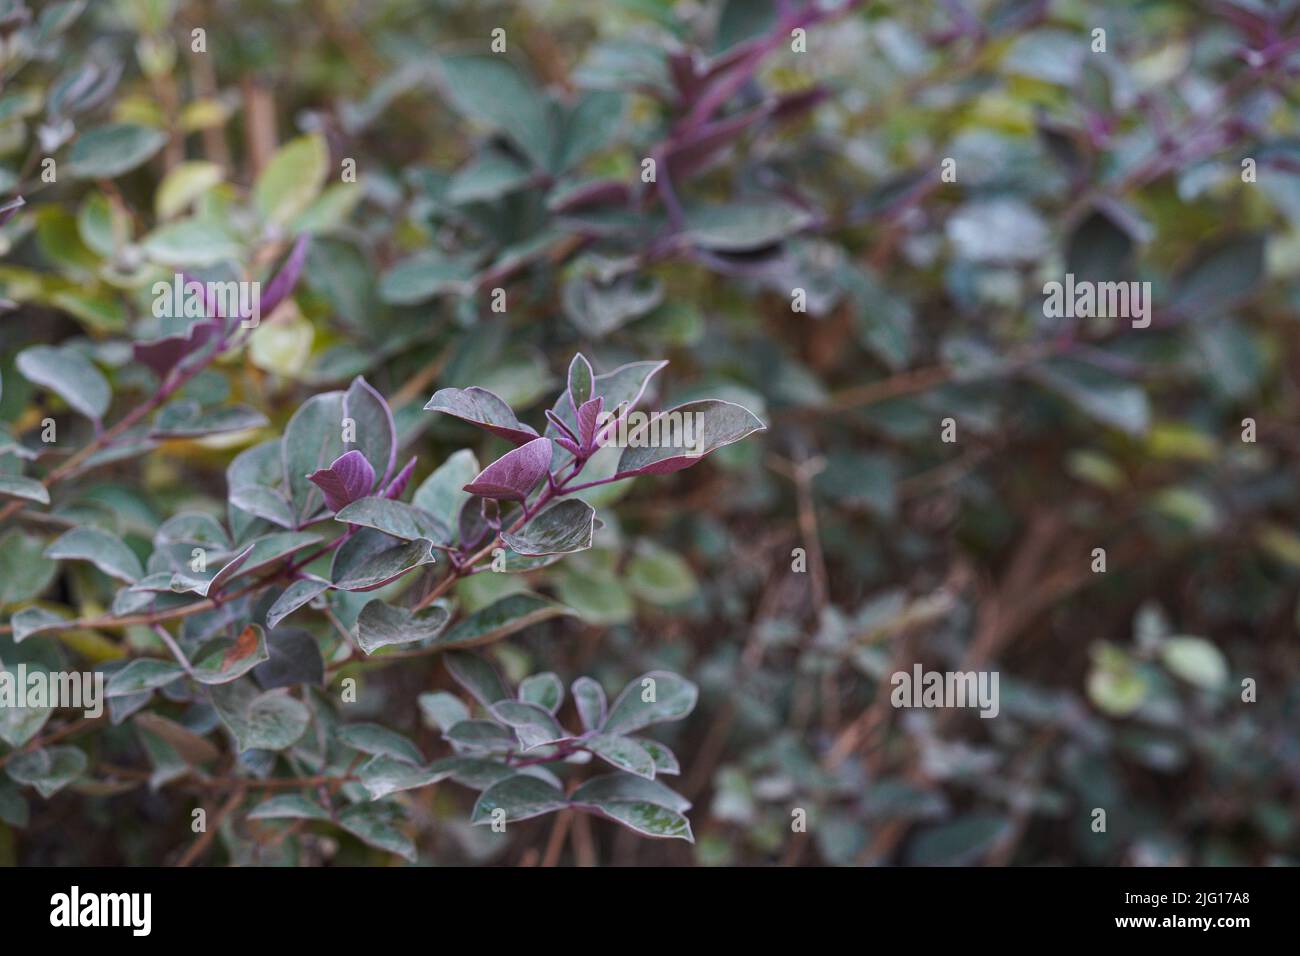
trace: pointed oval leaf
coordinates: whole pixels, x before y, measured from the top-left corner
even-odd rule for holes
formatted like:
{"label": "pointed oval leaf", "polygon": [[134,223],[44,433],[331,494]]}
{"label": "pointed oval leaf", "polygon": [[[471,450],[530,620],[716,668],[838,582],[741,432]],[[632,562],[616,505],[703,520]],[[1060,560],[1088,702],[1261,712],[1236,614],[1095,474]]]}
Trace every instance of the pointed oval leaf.
{"label": "pointed oval leaf", "polygon": [[[689,467],[710,453],[767,427],[742,405],[713,399],[686,404],[652,417],[643,425],[630,431],[627,446],[622,451],[616,473],[620,478],[646,474],[666,474]],[[659,441],[657,445],[647,444],[653,440],[657,430]],[[664,440],[665,435],[671,436],[669,441]]]}
{"label": "pointed oval leaf", "polygon": [[562,791],[546,782],[530,775],[518,774],[491,785],[478,799],[471,815],[471,824],[490,824],[494,818],[494,810],[504,810],[504,821],[509,822],[521,821],[566,807],[568,803]]}
{"label": "pointed oval leaf", "polygon": [[590,677],[583,676],[576,679],[570,687],[584,730],[592,731],[601,727],[605,720],[607,705],[606,695],[601,685]]}
{"label": "pointed oval leaf", "polygon": [[651,671],[630,682],[615,700],[601,729],[606,734],[626,734],[654,724],[679,720],[690,714],[698,698],[698,689],[695,684],[676,674],[665,671]]}
{"label": "pointed oval leaf", "polygon": [[466,389],[444,388],[436,392],[425,406],[425,410],[438,411],[484,429],[517,445],[524,445],[538,437],[537,432],[531,427],[518,421],[513,411],[506,402],[489,390],[475,386]]}
{"label": "pointed oval leaf", "polygon": [[70,530],[59,537],[45,550],[45,557],[56,559],[85,560],[91,562],[105,574],[128,583],[136,582],[143,575],[144,571],[135,553],[116,537],[97,528],[85,527]]}
{"label": "pointed oval leaf", "polygon": [[381,647],[398,644],[405,644],[435,638],[445,628],[449,618],[449,612],[443,607],[435,606],[417,615],[406,608],[393,607],[376,598],[366,604],[357,618],[357,643],[365,653],[370,654]]}
{"label": "pointed oval leaf", "polygon": [[356,500],[338,511],[334,518],[338,521],[374,529],[396,538],[409,541],[423,539],[439,545],[450,545],[452,536],[450,529],[437,518],[416,506],[377,496],[371,496]]}
{"label": "pointed oval leaf", "polygon": [[509,452],[483,470],[464,490],[471,494],[487,498],[522,501],[547,472],[550,466],[553,450],[552,442],[545,438],[537,438]]}
{"label": "pointed oval leaf", "polygon": [[630,738],[616,735],[604,734],[597,734],[584,740],[583,746],[599,757],[617,768],[647,779],[653,779],[655,774],[655,763],[649,751]]}
{"label": "pointed oval leaf", "polygon": [[59,395],[74,410],[95,421],[101,420],[108,409],[111,399],[111,389],[103,374],[81,353],[71,348],[58,348],[40,345],[25,349],[16,356],[15,365],[24,378]]}
{"label": "pointed oval leaf", "polygon": [[587,502],[576,498],[567,498],[546,508],[534,517],[518,532],[503,532],[500,537],[516,553],[523,556],[536,556],[573,553],[591,548],[595,527],[595,511]]}
{"label": "pointed oval leaf", "polygon": [[574,614],[573,610],[530,592],[519,592],[507,596],[467,616],[436,641],[438,646],[457,647],[477,646],[493,642],[535,624],[555,617]]}

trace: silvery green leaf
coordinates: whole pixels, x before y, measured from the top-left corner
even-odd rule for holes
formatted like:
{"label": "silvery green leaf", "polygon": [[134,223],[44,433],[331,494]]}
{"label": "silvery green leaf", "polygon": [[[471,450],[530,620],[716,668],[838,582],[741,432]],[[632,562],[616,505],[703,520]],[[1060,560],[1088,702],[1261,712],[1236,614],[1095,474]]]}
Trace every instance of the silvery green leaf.
{"label": "silvery green leaf", "polygon": [[520,750],[527,751],[546,744],[555,743],[569,738],[569,734],[563,729],[549,712],[538,706],[516,700],[502,700],[490,707],[493,717],[512,728],[519,742]]}
{"label": "silvery green leaf", "polygon": [[374,801],[396,792],[422,788],[450,777],[460,766],[460,758],[446,758],[424,767],[381,754],[366,762],[357,771],[358,778]]}
{"label": "silvery green leaf", "polygon": [[20,643],[28,637],[39,633],[59,630],[68,627],[69,619],[43,608],[37,607],[27,607],[14,614],[10,622],[13,630],[13,639],[15,643]]}
{"label": "silvery green leaf", "polygon": [[519,532],[503,532],[501,538],[516,553],[523,556],[535,556],[574,553],[591,547],[595,526],[595,511],[588,503],[576,498],[566,498],[546,508],[527,522]]}
{"label": "silvery green leaf", "polygon": [[0,535],[0,605],[27,600],[37,597],[45,590],[58,572],[59,564],[42,556],[46,541],[33,535],[29,535],[17,529],[12,529]]}
{"label": "silvery green leaf", "polygon": [[650,738],[638,737],[630,737],[634,741],[650,753],[653,760],[656,775],[661,774],[675,775],[680,774],[680,765],[675,755],[668,747]]}
{"label": "silvery green leaf", "polygon": [[428,640],[437,637],[446,626],[450,616],[446,608],[434,606],[415,614],[410,609],[390,606],[377,598],[367,603],[358,616],[356,630],[357,643],[368,655],[385,646]]}
{"label": "silvery green leaf", "polygon": [[503,809],[505,822],[518,822],[566,807],[568,803],[562,791],[544,781],[529,775],[517,774],[491,785],[480,796],[474,807],[471,817],[471,824],[491,824],[494,819],[494,811]]}
{"label": "silvery green leaf", "polygon": [[88,179],[111,179],[130,171],[145,162],[161,149],[167,141],[167,134],[160,129],[129,123],[114,123],[100,126],[81,132],[68,154],[68,173],[75,178]]}
{"label": "silvery green leaf", "polygon": [[589,731],[596,730],[604,723],[607,707],[606,695],[600,684],[591,678],[583,676],[576,679],[570,687],[584,730]]}
{"label": "silvery green leaf", "polygon": [[686,210],[685,239],[700,248],[720,252],[743,252],[771,245],[805,228],[813,222],[810,212],[782,200],[764,199],[759,201],[695,207]]}
{"label": "silvery green leaf", "polygon": [[560,616],[574,614],[570,609],[530,592],[519,592],[507,596],[467,616],[436,640],[437,646],[456,647],[469,647],[490,643],[538,623]]}
{"label": "silvery green leaf", "polygon": [[455,681],[486,707],[500,700],[510,699],[512,695],[495,668],[484,658],[474,653],[459,651],[449,651],[443,658],[449,672]]}
{"label": "silvery green leaf", "polygon": [[9,775],[15,782],[34,787],[42,797],[47,799],[77,778],[85,771],[88,763],[85,753],[76,747],[68,746],[54,746],[23,753],[13,758],[5,767]]}
{"label": "silvery green leaf", "polygon": [[347,451],[342,441],[344,392],[336,391],[315,396],[300,406],[288,422],[281,443],[284,487],[288,489],[295,523],[299,527],[324,505],[323,495],[307,476],[327,468]]}
{"label": "silvery green leaf", "polygon": [[196,654],[191,675],[201,683],[212,685],[227,684],[246,674],[259,664],[269,659],[269,652],[264,631],[258,624],[247,624],[234,640],[223,637],[206,644]]}
{"label": "silvery green leaf", "polygon": [[351,420],[355,429],[355,449],[360,450],[372,467],[377,478],[376,487],[382,487],[392,475],[396,461],[397,435],[392,413],[385,399],[359,375],[353,380],[344,396],[343,410],[345,417]]}
{"label": "silvery green leaf", "polygon": [[445,57],[441,62],[446,91],[454,107],[471,121],[489,125],[510,139],[541,169],[550,168],[555,148],[554,113],[539,84],[524,74],[502,56],[469,54]]}
{"label": "silvery green leaf", "polygon": [[416,506],[378,496],[369,496],[352,502],[336,513],[335,520],[374,529],[396,538],[408,541],[423,539],[439,545],[449,545],[453,536],[450,528],[432,515]]}
{"label": "silvery green leaf", "polygon": [[525,678],[519,683],[518,694],[519,700],[538,706],[553,715],[557,713],[564,699],[564,689],[559,677],[552,672],[542,672]]}
{"label": "silvery green leaf", "polygon": [[268,660],[258,665],[253,672],[255,680],[265,690],[281,687],[294,687],[305,684],[315,686],[322,685],[325,674],[325,665],[317,638],[307,631],[296,628],[269,629],[267,636]]}
{"label": "silvery green leaf", "polygon": [[184,676],[185,670],[177,662],[151,658],[138,658],[131,661],[110,676],[106,685],[105,696],[111,698],[120,697],[135,694],[165,686]]}
{"label": "silvery green leaf", "polygon": [[665,671],[651,671],[630,682],[614,702],[601,728],[603,733],[620,735],[629,733],[654,724],[679,720],[692,713],[698,697],[698,689],[695,684],[676,674]]}
{"label": "silvery green leaf", "polygon": [[383,805],[372,803],[355,804],[340,813],[338,821],[343,828],[370,846],[396,854],[413,863],[418,858],[414,844],[394,826]]}
{"label": "silvery green leaf", "polygon": [[378,289],[381,301],[394,305],[415,305],[441,294],[465,295],[473,292],[474,260],[466,257],[450,257],[436,250],[423,250],[397,263],[381,276]]}
{"label": "silvery green leaf", "polygon": [[531,426],[519,422],[513,411],[507,403],[489,390],[477,386],[464,389],[454,388],[443,388],[436,392],[424,407],[428,411],[437,411],[477,426],[516,445],[523,445],[539,437]]}
{"label": "silvery green leaf", "polygon": [[[46,706],[2,706],[0,710],[0,740],[13,748],[22,747],[37,735],[53,713],[53,708]],[[5,695],[15,691],[16,674],[8,670],[0,670],[0,686],[9,685]],[[33,668],[29,664],[29,677]]]}
{"label": "silvery green leaf", "polygon": [[437,728],[444,733],[461,721],[469,719],[469,710],[461,700],[451,693],[444,691],[421,693],[417,700],[426,724]]}
{"label": "silvery green leaf", "polygon": [[973,865],[1007,834],[1011,827],[1011,821],[1005,817],[986,814],[976,814],[920,832],[910,843],[906,859],[910,866],[932,866],[936,865],[959,866]]}
{"label": "silvery green leaf", "polygon": [[137,581],[143,574],[143,569],[138,558],[119,538],[97,528],[83,527],[67,531],[52,543],[45,551],[45,557],[56,559],[85,560],[91,562],[107,575],[129,583]]}
{"label": "silvery green leaf", "polygon": [[234,737],[239,750],[283,750],[296,742],[303,736],[312,717],[306,706],[280,688],[260,694],[251,682],[238,680],[233,683],[214,685],[209,688],[210,698],[221,720]]}
{"label": "silvery green leaf", "polygon": [[40,345],[23,349],[14,361],[18,371],[29,381],[56,393],[73,409],[95,421],[101,420],[108,409],[111,399],[111,389],[103,374],[81,353],[70,347],[58,348]]}
{"label": "silvery green leaf", "polygon": [[465,449],[456,452],[431,473],[414,493],[412,500],[413,505],[426,511],[449,528],[456,526],[461,509],[471,496],[462,489],[482,470],[473,452]]}
{"label": "silvery green leaf", "polygon": [[266,627],[274,629],[287,617],[295,611],[306,605],[332,586],[329,582],[316,578],[305,578],[289,585],[279,596],[268,611],[266,617]]}
{"label": "silvery green leaf", "polygon": [[431,544],[424,540],[400,542],[373,530],[367,529],[348,540],[335,554],[331,571],[332,584],[336,589],[347,591],[362,591],[373,590],[400,577],[414,568],[434,563],[435,559]]}
{"label": "silvery green leaf", "polygon": [[1228,677],[1228,665],[1221,651],[1212,643],[1202,638],[1185,636],[1167,638],[1160,646],[1161,661],[1175,675],[1196,686],[1212,690],[1222,686]]}
{"label": "silvery green leaf", "polygon": [[602,814],[643,835],[659,838],[678,838],[693,843],[694,841],[689,821],[680,813],[670,808],[646,801],[605,800],[591,805]]}
{"label": "silvery green leaf", "polygon": [[644,801],[668,808],[680,813],[690,810],[691,802],[659,781],[624,773],[613,773],[592,778],[586,781],[573,792],[570,800],[575,804],[599,804],[610,801]]}
{"label": "silvery green leaf", "polygon": [[509,752],[516,749],[517,743],[515,735],[501,725],[489,720],[469,719],[456,724],[446,732],[445,738],[459,749],[463,748],[475,751],[498,752]]}
{"label": "silvery green leaf", "polygon": [[[629,430],[628,441],[621,454],[616,473],[622,477],[646,474],[666,474],[689,467],[717,449],[734,443],[766,427],[759,419],[742,406],[726,401],[707,400],[685,404],[650,418],[645,424]],[[657,427],[661,441],[657,445],[649,444]],[[672,436],[670,441],[663,441],[665,434]]]}
{"label": "silvery green leaf", "polygon": [[343,725],[339,730],[339,738],[342,743],[354,749],[370,755],[381,755],[416,764],[422,763],[424,758],[417,747],[410,741],[394,731],[375,723],[358,723]]}
{"label": "silvery green leaf", "polygon": [[655,766],[653,758],[649,751],[631,738],[607,734],[598,734],[584,739],[583,746],[599,757],[617,768],[653,780],[655,773]]}
{"label": "silvery green leaf", "polygon": [[50,502],[48,491],[39,481],[17,475],[0,475],[0,495],[46,504]]}
{"label": "silvery green leaf", "polygon": [[178,401],[167,406],[156,416],[148,436],[157,439],[192,438],[264,427],[270,422],[262,413],[248,406],[236,405],[207,410],[202,409],[196,401]]}
{"label": "silvery green leaf", "polygon": [[330,820],[330,813],[317,803],[300,794],[292,793],[285,793],[273,796],[261,802],[248,813],[247,818],[253,820],[277,819]]}

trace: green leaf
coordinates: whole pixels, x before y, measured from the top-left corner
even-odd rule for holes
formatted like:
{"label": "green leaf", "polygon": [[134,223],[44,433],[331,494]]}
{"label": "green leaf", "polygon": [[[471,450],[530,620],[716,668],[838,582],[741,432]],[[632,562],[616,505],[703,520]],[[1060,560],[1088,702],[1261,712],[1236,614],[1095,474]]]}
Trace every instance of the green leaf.
{"label": "green leaf", "polygon": [[58,746],[39,749],[18,755],[9,762],[6,768],[9,775],[15,782],[34,787],[43,798],[49,798],[78,777],[85,771],[88,761],[85,753],[76,747]]}
{"label": "green leaf", "polygon": [[441,633],[451,617],[444,607],[434,606],[417,615],[407,608],[393,607],[376,598],[366,604],[357,619],[357,643],[367,655],[384,646],[429,640]]}
{"label": "green leaf", "polygon": [[469,718],[469,710],[461,700],[451,693],[444,691],[421,693],[417,699],[420,710],[426,724],[445,732],[458,723]]}
{"label": "green leaf", "polygon": [[678,838],[693,843],[694,839],[689,822],[684,815],[670,808],[646,801],[605,800],[597,804],[592,804],[600,813],[643,835],[658,838]]}
{"label": "green leaf", "polygon": [[657,605],[668,606],[677,605],[689,600],[696,594],[698,586],[693,572],[687,562],[679,556],[645,539],[637,543],[634,555],[628,565],[626,574],[629,588],[638,598]]}
{"label": "green leaf", "polygon": [[562,125],[555,139],[555,155],[550,166],[552,172],[559,174],[579,164],[586,158],[607,146],[620,130],[624,120],[625,100],[621,94],[608,91],[592,91],[583,95],[571,109],[566,110]]}
{"label": "green leaf", "polygon": [[486,707],[501,700],[510,699],[512,695],[496,670],[488,661],[473,652],[451,651],[444,656],[445,663],[452,678]]}
{"label": "green leaf", "polygon": [[461,768],[461,761],[457,758],[446,758],[435,762],[427,768],[387,756],[381,755],[369,760],[358,769],[357,776],[373,800],[378,800],[393,793],[421,788],[438,782],[451,776]]}
{"label": "green leaf", "polygon": [[12,497],[44,504],[49,504],[49,495],[44,485],[35,480],[16,475],[6,475],[0,474],[0,495]]}
{"label": "green leaf", "polygon": [[655,771],[656,775],[661,774],[675,775],[680,774],[680,766],[675,754],[666,746],[652,739],[639,737],[631,738],[650,753],[654,762]]}
{"label": "green leaf", "polygon": [[28,348],[19,353],[15,361],[17,369],[28,381],[53,391],[75,410],[93,420],[99,421],[107,411],[111,400],[111,389],[106,379],[94,365],[79,352],[71,348],[57,348],[43,345]]}
{"label": "green leaf", "polygon": [[517,774],[493,784],[482,793],[475,805],[471,817],[471,823],[476,825],[493,823],[494,812],[499,809],[504,811],[504,819],[507,823],[521,821],[566,807],[568,803],[561,791],[545,781],[526,774]]}
{"label": "green leaf", "polygon": [[[0,739],[13,748],[19,748],[26,744],[36,736],[54,712],[54,708],[47,706],[0,706]],[[8,670],[0,671],[0,683],[11,685],[5,694],[18,689],[13,686],[17,679],[16,674]],[[37,665],[28,665],[28,676],[37,671],[47,673],[46,669]]]}
{"label": "green leaf", "polygon": [[267,611],[266,624],[268,628],[274,629],[286,618],[295,611],[306,605],[332,586],[328,582],[315,578],[308,578],[294,582],[285,589]]}
{"label": "green leaf", "polygon": [[584,730],[589,731],[596,730],[604,723],[607,709],[606,695],[600,684],[591,678],[583,676],[576,679],[571,686],[571,692]]}
{"label": "green leaf", "polygon": [[626,446],[621,453],[616,473],[621,476],[671,473],[691,466],[707,455],[767,427],[743,406],[727,401],[706,400],[685,404],[651,417],[642,425],[629,428]]}
{"label": "green leaf", "polygon": [[185,675],[185,669],[173,661],[149,658],[139,658],[131,661],[122,668],[111,675],[106,684],[105,696],[109,698],[120,697],[146,692],[170,684]]}
{"label": "green leaf", "polygon": [[354,749],[373,756],[381,755],[414,764],[421,764],[424,758],[418,748],[409,740],[392,730],[376,723],[358,723],[345,725],[339,729],[339,738],[342,743]]}
{"label": "green leaf", "polygon": [[378,532],[367,529],[348,540],[336,553],[331,572],[331,579],[335,588],[346,591],[364,591],[373,590],[402,576],[414,568],[434,563],[435,559],[429,542],[422,539],[408,542],[392,543],[392,539]]}
{"label": "green leaf", "polygon": [[1179,636],[1167,639],[1160,647],[1161,660],[1172,673],[1195,686],[1212,690],[1223,686],[1228,676],[1228,665],[1223,655],[1215,645],[1199,637]]}
{"label": "green leaf", "polygon": [[163,147],[167,140],[166,134],[160,130],[135,124],[121,123],[101,126],[82,132],[70,150],[67,167],[68,173],[75,178],[111,179],[130,171],[147,161]]}
{"label": "green leaf", "polygon": [[966,866],[976,864],[1010,831],[1011,825],[1007,818],[993,815],[975,815],[930,829],[915,838],[908,851],[907,863],[914,866]]}
{"label": "green leaf", "polygon": [[443,58],[442,65],[446,88],[453,106],[467,119],[488,124],[513,141],[540,168],[549,168],[554,150],[555,136],[554,112],[537,83],[498,55],[460,55]]}
{"label": "green leaf", "polygon": [[370,496],[352,502],[336,513],[335,520],[348,524],[360,525],[406,541],[424,540],[439,545],[450,545],[452,534],[450,528],[440,520],[419,507],[379,496]]}
{"label": "green leaf", "polygon": [[199,267],[212,266],[230,260],[238,260],[242,255],[242,245],[218,222],[194,219],[187,219],[161,225],[142,240],[141,249],[151,261],[169,267]]}
{"label": "green leaf", "polygon": [[115,536],[96,528],[84,527],[67,531],[52,543],[45,551],[45,557],[55,559],[84,560],[89,561],[107,575],[129,583],[137,581],[143,574],[143,569],[134,552]]}
{"label": "green leaf", "polygon": [[805,228],[812,223],[813,217],[806,210],[783,201],[774,199],[764,199],[750,202],[697,207],[686,209],[686,224],[682,237],[700,248],[720,252],[744,252],[771,245]]}
{"label": "green leaf", "polygon": [[680,720],[692,712],[698,697],[698,689],[695,684],[673,673],[664,671],[651,671],[629,683],[612,705],[601,729],[606,734],[623,735],[653,724]]}
{"label": "green leaf", "polygon": [[283,750],[296,742],[303,736],[311,719],[311,714],[305,705],[282,689],[275,689],[260,694],[249,680],[211,686],[208,692],[220,719],[233,736],[239,750]]}
{"label": "green leaf", "polygon": [[445,733],[445,738],[459,749],[466,749],[475,751],[506,753],[517,749],[517,739],[511,732],[494,721],[475,719],[469,719],[456,724]]}
{"label": "green leaf", "polygon": [[282,226],[304,211],[319,196],[328,173],[329,156],[324,138],[315,134],[299,137],[287,143],[276,152],[258,178],[253,189],[253,202],[264,221],[270,224]]}
{"label": "green leaf", "polygon": [[570,735],[560,726],[550,712],[538,706],[518,700],[503,700],[494,704],[489,708],[493,716],[513,729],[523,751],[568,739]]}
{"label": "green leaf", "polygon": [[534,517],[518,532],[503,532],[500,537],[517,555],[534,556],[575,553],[591,547],[595,526],[595,510],[581,499],[568,498],[548,507]]}
{"label": "green leaf", "polygon": [[331,818],[329,812],[317,803],[300,794],[286,793],[273,796],[261,802],[248,813],[247,819],[254,820],[280,819],[323,820],[327,821]]}
{"label": "green leaf", "polygon": [[457,451],[425,479],[413,495],[412,504],[424,510],[450,528],[456,527],[461,509],[471,496],[463,490],[463,486],[473,480],[482,470],[473,452],[466,449]]}
{"label": "green leaf", "polygon": [[1097,421],[1131,435],[1143,435],[1150,425],[1150,410],[1148,400],[1143,388],[1088,369],[1077,363],[1043,363],[1030,371],[1030,376],[1063,397],[1085,414]]}
{"label": "green leaf", "polygon": [[50,583],[58,571],[58,563],[44,557],[45,540],[14,529],[0,536],[0,605],[33,599],[41,594]]}
{"label": "green leaf", "polygon": [[158,219],[163,220],[176,216],[197,199],[222,181],[224,177],[223,168],[218,164],[205,161],[183,161],[173,168],[163,177],[155,194],[155,213]]}
{"label": "green leaf", "polygon": [[413,863],[418,859],[415,845],[392,824],[389,814],[381,804],[370,803],[353,805],[339,815],[338,823],[346,830],[368,845],[396,854]]}
{"label": "green leaf", "polygon": [[258,624],[247,624],[236,639],[220,638],[204,646],[196,656],[192,676],[201,683],[211,685],[227,684],[239,678],[270,658],[264,630]]}
{"label": "green leaf", "polygon": [[337,391],[315,396],[300,406],[288,422],[281,444],[284,485],[289,491],[293,514],[299,527],[325,504],[321,491],[306,477],[318,470],[326,468],[346,451],[342,438],[343,392]]}
{"label": "green leaf", "polygon": [[66,628],[70,621],[60,615],[40,607],[27,607],[14,614],[11,621],[14,643],[20,643],[28,637],[38,633]]}
{"label": "green leaf", "polygon": [[395,305],[415,305],[441,294],[469,295],[473,290],[474,266],[472,259],[452,258],[433,250],[425,250],[397,263],[381,277],[378,290],[381,301]]}
{"label": "green leaf", "polygon": [[655,774],[655,762],[650,752],[636,742],[627,737],[605,734],[598,734],[585,739],[583,745],[594,754],[617,768],[648,779],[653,779]]}
{"label": "green leaf", "polygon": [[574,613],[569,609],[529,591],[509,595],[466,617],[436,641],[437,646],[458,647],[476,646],[493,642],[545,620]]}
{"label": "green leaf", "polygon": [[557,713],[564,699],[563,685],[558,676],[550,671],[529,676],[519,683],[518,699],[542,708],[553,715]]}
{"label": "green leaf", "polygon": [[691,802],[659,781],[622,773],[612,773],[589,779],[576,789],[571,796],[572,803],[598,805],[612,801],[622,801],[647,802],[682,813],[691,808]]}
{"label": "green leaf", "polygon": [[270,423],[264,414],[249,406],[237,405],[205,410],[195,401],[181,401],[172,403],[160,411],[150,428],[149,437],[156,439],[169,439],[192,438],[236,432],[263,427]]}
{"label": "green leaf", "polygon": [[1224,312],[1252,295],[1265,275],[1265,236],[1252,234],[1237,237],[1217,245],[1202,253],[1180,275],[1174,285],[1170,300],[1171,307],[1191,317],[1214,316]]}

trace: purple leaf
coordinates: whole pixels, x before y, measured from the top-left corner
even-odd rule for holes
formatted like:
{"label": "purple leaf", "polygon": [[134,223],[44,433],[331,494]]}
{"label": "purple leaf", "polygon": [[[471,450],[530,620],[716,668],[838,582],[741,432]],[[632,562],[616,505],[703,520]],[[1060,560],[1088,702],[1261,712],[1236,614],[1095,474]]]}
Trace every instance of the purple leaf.
{"label": "purple leaf", "polygon": [[583,456],[589,456],[596,449],[596,438],[597,428],[604,406],[604,396],[597,396],[581,404],[577,413],[577,421],[582,452]]}
{"label": "purple leaf", "polygon": [[483,470],[471,483],[464,486],[464,491],[486,498],[516,500],[523,500],[534,486],[548,471],[553,451],[551,440],[546,438],[537,438],[509,452]]}
{"label": "purple leaf", "polygon": [[269,316],[289,295],[297,284],[304,265],[310,240],[308,234],[303,234],[296,241],[289,255],[279,273],[273,277],[262,292],[260,299],[260,315]]}
{"label": "purple leaf", "polygon": [[352,450],[335,459],[329,468],[318,470],[306,477],[320,488],[330,509],[336,512],[351,502],[369,494],[375,480],[375,470],[360,451]]}
{"label": "purple leaf", "polygon": [[211,318],[194,322],[185,332],[175,335],[133,344],[133,358],[152,369],[161,378],[165,378],[168,373],[186,357],[208,343],[220,327],[219,321]]}
{"label": "purple leaf", "polygon": [[25,205],[25,201],[22,196],[16,196],[13,198],[0,203],[0,227],[5,224],[16,214],[19,209]]}
{"label": "purple leaf", "polygon": [[506,402],[489,390],[478,387],[471,387],[466,389],[444,388],[434,394],[424,408],[429,410],[442,412],[484,429],[517,445],[523,445],[538,438],[536,431],[531,427],[518,421],[513,411]]}
{"label": "purple leaf", "polygon": [[390,499],[399,499],[408,483],[418,459],[414,455],[391,481],[383,492],[383,496]]}

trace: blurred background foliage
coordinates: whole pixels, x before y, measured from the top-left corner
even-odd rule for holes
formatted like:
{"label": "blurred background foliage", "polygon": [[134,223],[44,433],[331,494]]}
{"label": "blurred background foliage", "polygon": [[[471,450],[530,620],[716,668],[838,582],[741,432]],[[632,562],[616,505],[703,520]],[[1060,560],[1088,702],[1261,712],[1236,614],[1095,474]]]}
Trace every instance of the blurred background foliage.
{"label": "blurred background foliage", "polygon": [[[149,289],[181,267],[204,277],[264,277],[297,232],[314,235],[303,283],[240,354],[198,377],[185,394],[206,406],[234,398],[263,410],[277,430],[306,397],[364,374],[391,402],[421,479],[461,446],[504,448],[420,407],[436,387],[484,385],[535,422],[578,348],[601,369],[667,356],[663,407],[707,393],[754,409],[770,429],[680,475],[599,489],[605,524],[594,549],[527,577],[582,615],[541,624],[490,649],[512,680],[537,670],[595,675],[611,690],[650,667],[671,668],[701,685],[696,713],[671,729],[697,843],[643,841],[603,823],[578,822],[557,860],[614,864],[1255,864],[1295,862],[1300,844],[1299,417],[1300,11],[1290,0],[978,0],[873,2],[824,11],[765,0],[457,2],[453,0],[99,0],[90,4],[2,2],[0,21],[0,192],[27,203],[0,231],[0,472],[19,473],[47,415],[77,448],[91,427],[14,371],[14,355],[32,343],[69,344],[107,371],[123,409],[153,388],[127,345],[158,333]],[[222,513],[230,459],[275,430],[159,445],[81,476],[58,492],[49,513],[0,528],[0,619],[35,601],[90,616],[112,600],[99,572],[42,559],[44,542],[71,524],[104,526],[145,556],[156,527],[181,508]],[[127,725],[86,739],[92,771],[15,827],[16,796],[1,792],[0,860],[11,863],[160,863],[188,840],[193,794],[114,775],[113,766],[147,766]],[[507,841],[466,824],[465,794],[437,787],[409,795],[407,829],[425,863],[536,863],[552,832],[546,820],[512,826]],[[1001,714],[891,708],[889,675],[919,661],[932,670],[995,669],[1001,674]],[[1153,323],[1044,317],[1043,285],[1066,274],[1153,284]],[[450,683],[435,658],[352,672],[362,680],[361,714],[428,742],[414,698]],[[324,831],[264,847],[245,823],[221,830],[222,860],[294,863],[387,862],[389,855]],[[104,662],[151,634],[130,629],[0,643],[4,661]],[[486,574],[461,582],[459,598],[470,609],[525,583],[524,576]],[[807,21],[806,53],[792,49],[791,24]],[[489,57],[493,29],[505,29],[507,53]],[[657,159],[657,182],[642,183],[642,159]],[[495,287],[508,290],[504,315],[489,308]],[[807,833],[791,832],[794,809],[807,811]]]}

